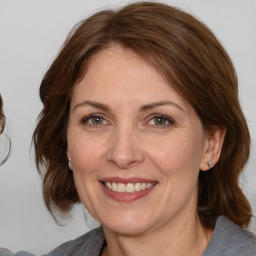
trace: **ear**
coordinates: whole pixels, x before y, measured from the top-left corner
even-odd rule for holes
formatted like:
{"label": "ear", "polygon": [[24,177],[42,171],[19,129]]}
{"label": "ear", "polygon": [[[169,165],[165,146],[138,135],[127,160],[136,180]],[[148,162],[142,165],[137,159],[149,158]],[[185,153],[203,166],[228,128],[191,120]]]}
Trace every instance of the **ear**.
{"label": "ear", "polygon": [[[213,133],[206,135],[205,142],[204,152],[200,166],[200,170],[202,171],[206,171],[210,169],[218,162],[221,152],[225,136],[226,132],[226,129],[216,128]],[[210,165],[209,163],[210,161]]]}

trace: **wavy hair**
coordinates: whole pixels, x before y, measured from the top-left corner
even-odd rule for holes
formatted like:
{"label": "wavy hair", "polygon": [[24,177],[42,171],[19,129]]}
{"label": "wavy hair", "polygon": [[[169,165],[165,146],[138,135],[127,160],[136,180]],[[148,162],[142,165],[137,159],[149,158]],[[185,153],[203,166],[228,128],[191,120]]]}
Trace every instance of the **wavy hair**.
{"label": "wavy hair", "polygon": [[141,2],[128,5],[118,10],[106,10],[98,12],[82,21],[71,31],[58,55],[49,68],[42,81],[40,89],[40,95],[43,105],[33,137],[35,148],[37,168],[43,177],[43,191],[46,204],[51,213],[68,213],[72,206],[80,201],[75,185],[72,171],[68,170],[68,165],[66,153],[67,145],[67,128],[71,95],[74,84],[84,74],[90,57],[101,50],[109,47],[114,43],[118,44],[125,48],[131,49],[143,57],[159,71],[182,97],[193,107],[200,119],[206,131],[212,132],[215,127],[227,130],[220,158],[214,167],[209,172],[200,172],[198,184],[198,214],[203,225],[208,228],[214,227],[217,216],[225,215],[240,226],[247,226],[252,215],[250,206],[239,185],[239,177],[249,157],[250,137],[246,121],[240,106],[238,98],[238,83],[236,73],[232,61],[223,47],[207,26],[189,14],[177,8],[159,3]]}

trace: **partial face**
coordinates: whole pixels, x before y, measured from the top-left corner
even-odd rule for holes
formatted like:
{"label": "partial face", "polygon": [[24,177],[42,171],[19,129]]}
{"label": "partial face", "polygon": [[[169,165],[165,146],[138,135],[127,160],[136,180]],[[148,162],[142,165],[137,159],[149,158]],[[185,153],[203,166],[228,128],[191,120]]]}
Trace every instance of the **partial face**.
{"label": "partial face", "polygon": [[206,160],[205,154],[208,143],[201,123],[197,115],[181,96],[176,92],[154,68],[133,52],[125,50],[118,46],[101,51],[92,58],[86,75],[74,88],[70,109],[70,116],[67,135],[68,141],[67,154],[71,159],[75,182],[81,200],[93,217],[101,222],[104,227],[118,233],[129,234],[137,234],[177,223],[177,220],[191,215],[195,216],[197,203],[197,182],[199,170]]}
{"label": "partial face", "polygon": [[4,127],[4,120],[3,107],[3,103],[1,95],[0,96],[0,135],[3,131]]}

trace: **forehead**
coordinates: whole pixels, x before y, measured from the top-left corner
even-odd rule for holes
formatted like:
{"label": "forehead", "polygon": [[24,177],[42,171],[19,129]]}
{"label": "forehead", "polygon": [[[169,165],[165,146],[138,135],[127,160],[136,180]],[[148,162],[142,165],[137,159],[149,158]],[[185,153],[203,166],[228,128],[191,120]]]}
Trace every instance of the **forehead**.
{"label": "forehead", "polygon": [[82,78],[77,83],[74,88],[72,101],[77,101],[82,100],[83,97],[90,97],[104,101],[121,99],[124,101],[131,101],[135,103],[137,101],[151,101],[158,100],[166,101],[170,100],[177,101],[187,107],[186,101],[176,92],[168,81],[154,68],[152,64],[147,61],[141,56],[132,50],[114,44],[114,46],[101,50],[92,56],[89,61],[85,72]]}
{"label": "forehead", "polygon": [[[86,75],[90,69],[90,71],[100,69],[101,74],[106,74],[110,71],[114,71],[117,77],[120,71],[126,70],[125,74],[132,77],[141,74],[142,70],[146,71],[150,71],[152,75],[154,74],[159,76],[160,74],[148,60],[130,48],[126,48],[118,44],[114,44],[109,47],[103,49],[99,51],[92,55],[88,62],[85,74]],[[165,79],[164,77],[161,78]],[[124,75],[124,73],[121,74]]]}

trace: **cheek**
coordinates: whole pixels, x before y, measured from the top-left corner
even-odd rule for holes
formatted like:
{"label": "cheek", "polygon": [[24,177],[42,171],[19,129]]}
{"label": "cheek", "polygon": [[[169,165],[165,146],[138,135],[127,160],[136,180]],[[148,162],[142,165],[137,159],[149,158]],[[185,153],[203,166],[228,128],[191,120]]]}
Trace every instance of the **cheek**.
{"label": "cheek", "polygon": [[173,134],[165,139],[154,143],[151,141],[154,145],[153,147],[147,146],[147,153],[152,161],[164,175],[170,176],[175,175],[183,175],[183,174],[188,176],[198,174],[203,151],[202,146],[201,140],[197,140],[192,136],[184,136],[184,134]]}
{"label": "cheek", "polygon": [[88,137],[89,136],[72,136],[72,133],[70,137],[71,138],[68,142],[68,147],[69,155],[71,159],[72,163],[72,168],[74,172],[75,173],[81,175],[86,175],[94,172],[94,171],[97,167],[103,154],[104,148],[101,142],[96,139]]}
{"label": "cheek", "polygon": [[82,202],[85,207],[95,219],[98,219],[95,209],[94,210],[95,203],[98,199],[98,192],[96,188],[98,187],[98,176],[100,167],[100,160],[102,159],[103,149],[99,144],[103,145],[98,141],[89,137],[90,136],[78,135],[72,136],[72,134],[69,134],[68,139],[68,150],[72,163],[72,169],[77,190],[80,198]]}

